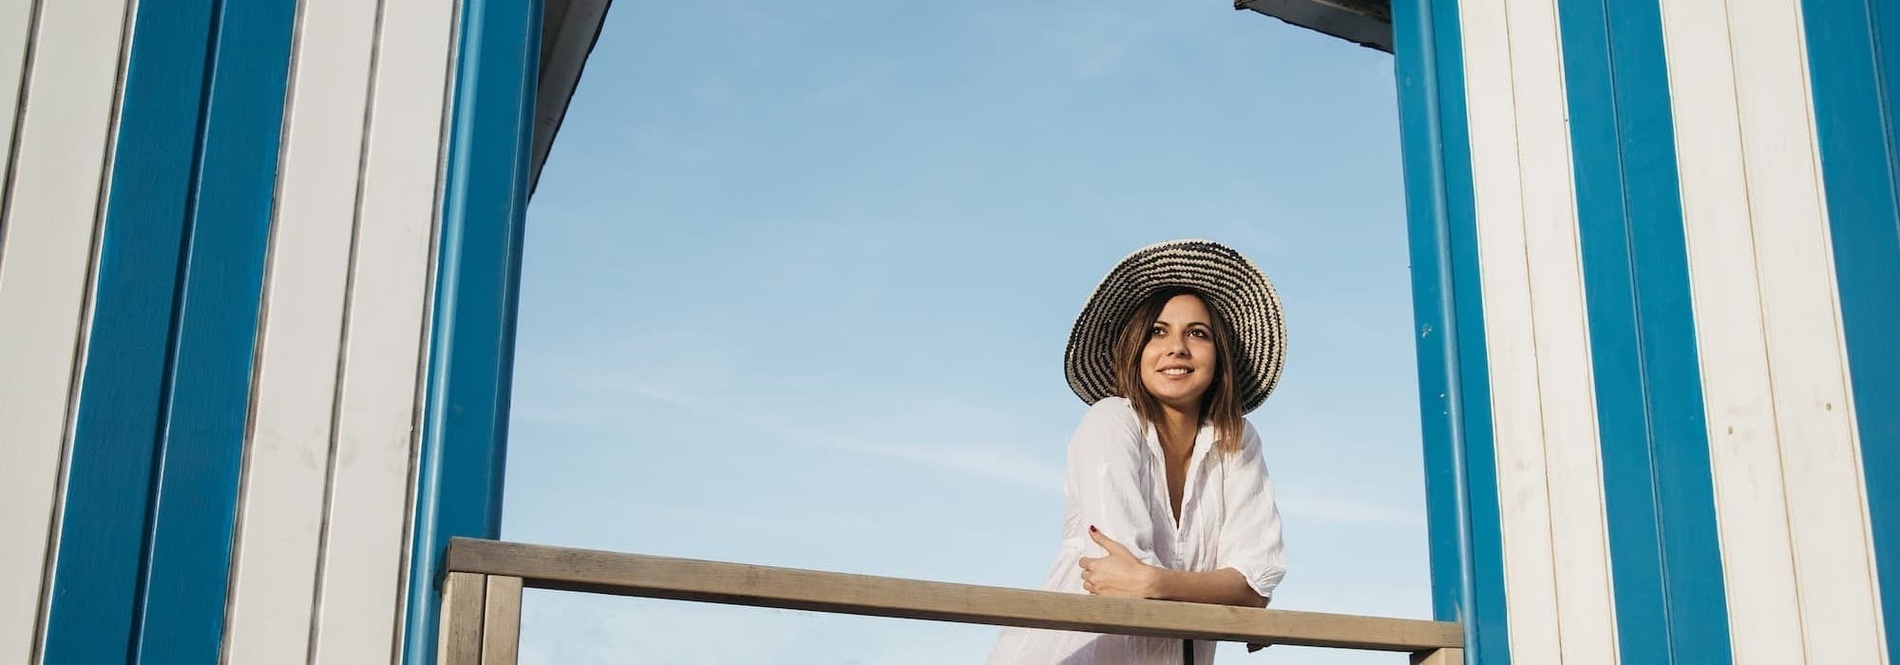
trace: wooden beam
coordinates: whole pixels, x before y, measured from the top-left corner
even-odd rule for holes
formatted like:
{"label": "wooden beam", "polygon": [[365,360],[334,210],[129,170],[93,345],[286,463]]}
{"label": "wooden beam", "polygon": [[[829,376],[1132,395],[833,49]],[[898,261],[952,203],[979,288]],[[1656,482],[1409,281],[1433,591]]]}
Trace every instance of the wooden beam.
{"label": "wooden beam", "polygon": [[522,578],[502,575],[491,575],[487,578],[482,636],[481,665],[516,665],[518,657],[521,601],[523,585]]}
{"label": "wooden beam", "polygon": [[1411,659],[1412,665],[1464,665],[1465,661],[1462,649],[1449,647],[1430,651],[1423,651],[1414,653]]}
{"label": "wooden beam", "polygon": [[484,608],[485,583],[483,574],[468,572],[449,572],[444,587],[438,649],[438,662],[444,665],[481,665],[482,642],[481,637]]}
{"label": "wooden beam", "polygon": [[455,538],[449,546],[447,570],[520,577],[527,587],[875,616],[1177,638],[1409,652],[1462,646],[1462,633],[1457,623],[1261,609],[1182,602],[1126,599],[660,557],[471,539]]}

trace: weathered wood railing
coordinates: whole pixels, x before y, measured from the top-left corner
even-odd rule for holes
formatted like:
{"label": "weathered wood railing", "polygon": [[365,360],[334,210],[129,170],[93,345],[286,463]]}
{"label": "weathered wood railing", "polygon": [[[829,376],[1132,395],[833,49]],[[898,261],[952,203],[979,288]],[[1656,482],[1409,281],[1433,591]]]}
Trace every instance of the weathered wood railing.
{"label": "weathered wood railing", "polygon": [[899,618],[1239,642],[1407,652],[1415,665],[1451,665],[1463,662],[1461,629],[1457,623],[1357,616],[1152,600],[1136,600],[682,559],[461,538],[449,544],[438,661],[448,665],[514,665],[517,657],[522,589],[535,588]]}

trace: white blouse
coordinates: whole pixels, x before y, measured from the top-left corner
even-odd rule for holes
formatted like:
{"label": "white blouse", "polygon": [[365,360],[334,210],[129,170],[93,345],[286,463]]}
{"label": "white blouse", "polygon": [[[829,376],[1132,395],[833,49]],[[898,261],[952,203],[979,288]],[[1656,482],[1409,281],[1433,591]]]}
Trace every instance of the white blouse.
{"label": "white blouse", "polygon": [[[1214,431],[1205,425],[1198,431],[1186,473],[1178,525],[1171,510],[1161,446],[1153,428],[1142,428],[1129,400],[1112,396],[1090,406],[1069,442],[1065,481],[1066,513],[1060,550],[1042,590],[1084,594],[1079,558],[1105,556],[1106,552],[1089,538],[1087,530],[1092,524],[1147,564],[1178,570],[1203,572],[1232,567],[1263,597],[1270,598],[1286,571],[1280,519],[1257,431],[1247,422],[1239,451],[1224,454],[1213,451]],[[1183,663],[1183,641],[1178,639],[1097,634],[1022,628],[1004,628],[990,657],[990,664]],[[1215,643],[1198,640],[1194,646],[1195,663],[1212,663]]]}

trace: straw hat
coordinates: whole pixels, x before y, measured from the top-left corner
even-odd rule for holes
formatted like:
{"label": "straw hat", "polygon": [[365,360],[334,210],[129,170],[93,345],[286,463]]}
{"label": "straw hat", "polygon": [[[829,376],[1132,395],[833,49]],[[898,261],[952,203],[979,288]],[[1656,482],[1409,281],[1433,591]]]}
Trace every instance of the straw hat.
{"label": "straw hat", "polygon": [[1201,295],[1207,306],[1230,326],[1240,348],[1234,349],[1236,393],[1245,414],[1262,404],[1274,388],[1283,366],[1286,341],[1282,306],[1270,281],[1257,266],[1233,249],[1208,240],[1176,240],[1143,247],[1121,260],[1096,288],[1076,320],[1065,353],[1065,371],[1072,390],[1089,405],[1117,394],[1113,353],[1119,333],[1137,306],[1156,293],[1169,288],[1187,288]]}

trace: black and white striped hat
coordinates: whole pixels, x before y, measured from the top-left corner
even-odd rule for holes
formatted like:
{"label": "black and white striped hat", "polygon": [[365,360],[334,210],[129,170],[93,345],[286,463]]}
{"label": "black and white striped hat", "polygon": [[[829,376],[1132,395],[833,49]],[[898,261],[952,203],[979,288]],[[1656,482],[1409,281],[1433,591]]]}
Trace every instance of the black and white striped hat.
{"label": "black and white striped hat", "polygon": [[1283,368],[1286,339],[1282,307],[1270,280],[1253,262],[1229,247],[1208,240],[1176,240],[1144,247],[1123,258],[1099,284],[1076,320],[1065,353],[1065,369],[1071,389],[1089,405],[1117,393],[1113,352],[1119,332],[1136,308],[1155,293],[1172,287],[1194,290],[1231,327],[1240,347],[1235,354],[1236,393],[1245,414],[1261,405],[1273,389]]}

